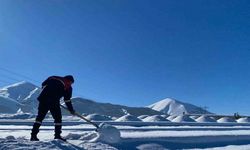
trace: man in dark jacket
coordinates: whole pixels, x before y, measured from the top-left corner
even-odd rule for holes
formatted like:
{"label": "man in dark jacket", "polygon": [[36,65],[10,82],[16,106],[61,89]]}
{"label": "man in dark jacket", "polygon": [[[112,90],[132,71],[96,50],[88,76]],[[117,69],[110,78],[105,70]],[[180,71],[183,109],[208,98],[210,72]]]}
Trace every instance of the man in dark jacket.
{"label": "man in dark jacket", "polygon": [[65,141],[67,141],[61,137],[62,120],[62,116],[60,106],[60,100],[63,96],[64,97],[64,101],[70,112],[74,115],[75,112],[73,108],[72,104],[70,100],[72,95],[72,89],[71,85],[74,83],[74,79],[72,75],[68,75],[63,77],[56,76],[52,76],[45,80],[42,84],[42,91],[38,97],[39,104],[38,109],[38,115],[37,115],[35,123],[34,123],[31,135],[31,141],[38,141],[40,140],[36,137],[39,131],[39,127],[41,126],[42,122],[46,115],[49,110],[51,114],[54,119],[55,131],[55,135],[54,139],[59,139]]}

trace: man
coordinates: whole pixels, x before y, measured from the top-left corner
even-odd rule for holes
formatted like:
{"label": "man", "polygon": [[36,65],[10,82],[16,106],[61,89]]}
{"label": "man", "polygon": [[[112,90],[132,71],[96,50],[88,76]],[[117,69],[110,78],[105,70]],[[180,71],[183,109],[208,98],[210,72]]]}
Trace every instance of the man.
{"label": "man", "polygon": [[63,96],[64,97],[64,101],[69,111],[74,115],[75,113],[72,104],[70,100],[72,95],[72,89],[71,85],[74,83],[74,79],[72,75],[68,75],[63,77],[56,76],[52,76],[45,80],[42,84],[42,91],[38,97],[39,104],[38,109],[38,114],[31,133],[31,141],[38,141],[40,140],[36,137],[39,131],[39,127],[41,126],[42,122],[46,115],[49,110],[51,114],[54,119],[55,130],[54,139],[59,139],[65,141],[67,140],[61,137],[62,120],[62,116],[60,106],[60,100]]}

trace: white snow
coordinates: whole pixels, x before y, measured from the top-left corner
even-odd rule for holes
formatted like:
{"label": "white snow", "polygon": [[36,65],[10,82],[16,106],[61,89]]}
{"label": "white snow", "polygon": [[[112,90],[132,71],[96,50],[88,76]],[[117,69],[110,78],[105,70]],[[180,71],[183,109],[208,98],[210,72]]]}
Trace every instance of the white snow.
{"label": "white snow", "polygon": [[194,121],[201,122],[215,122],[217,121],[213,119],[208,116],[204,115],[201,116]]}
{"label": "white snow", "polygon": [[216,126],[168,126],[145,126],[137,127],[130,123],[130,126],[126,126],[124,121],[124,125],[115,126],[105,125],[102,126],[101,131],[95,132],[93,127],[90,125],[68,126],[63,126],[63,131],[62,135],[69,140],[66,143],[58,140],[53,140],[53,134],[54,126],[42,126],[41,130],[38,135],[40,142],[29,142],[31,126],[27,125],[22,126],[16,125],[0,125],[0,149],[9,150],[22,150],[26,149],[43,150],[51,149],[56,150],[73,150],[86,149],[90,150],[111,149],[115,150],[120,149],[196,149],[222,149],[232,150],[237,149],[246,149],[250,148],[250,124],[245,126],[222,126],[229,123],[219,124]]}
{"label": "white snow", "polygon": [[195,122],[195,120],[191,119],[189,116],[185,115],[181,115],[179,116],[178,116],[171,121],[174,122]]}
{"label": "white snow", "polygon": [[23,82],[19,82],[8,86],[3,87],[0,91],[0,95],[14,99],[20,102],[24,100],[26,97],[30,96],[30,92],[34,90],[40,88],[36,86],[31,83],[25,81],[21,81]]}
{"label": "white snow", "polygon": [[250,118],[248,117],[243,117],[245,118],[241,118],[236,121],[239,123],[249,123],[250,122]]}
{"label": "white snow", "polygon": [[155,115],[153,116],[149,116],[143,119],[144,122],[151,122],[164,121],[168,121],[168,122],[170,121],[166,119],[159,115]]}
{"label": "white snow", "polygon": [[125,115],[115,120],[119,122],[130,121],[141,121],[143,120],[139,119],[136,117],[132,115],[126,114],[128,115]]}
{"label": "white snow", "polygon": [[174,115],[170,115],[170,116],[166,118],[171,121],[175,118],[178,117]]}
{"label": "white snow", "polygon": [[236,122],[233,118],[229,117],[223,117],[217,120],[218,123],[225,123],[232,122]]}
{"label": "white snow", "polygon": [[146,106],[154,110],[165,113],[165,114],[174,115],[181,115],[189,113],[190,114],[208,114],[209,112],[199,107],[192,105],[193,104],[184,103],[180,101],[171,98],[167,98],[155,103],[148,106]]}
{"label": "white snow", "polygon": [[96,114],[91,114],[85,117],[89,120],[96,121],[108,121],[113,120],[109,117],[104,115]]}
{"label": "white snow", "polygon": [[97,137],[92,139],[91,142],[97,142],[99,141],[107,143],[117,143],[119,142],[121,137],[119,136],[121,135],[119,130],[115,127],[106,123],[102,123],[98,126],[100,127],[97,129],[98,136]]}

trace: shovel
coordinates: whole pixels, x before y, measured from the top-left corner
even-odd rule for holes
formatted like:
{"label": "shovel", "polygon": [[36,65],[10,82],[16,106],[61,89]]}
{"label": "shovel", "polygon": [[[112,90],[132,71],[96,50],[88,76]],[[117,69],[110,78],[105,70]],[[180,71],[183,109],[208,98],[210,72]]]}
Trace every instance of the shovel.
{"label": "shovel", "polygon": [[[91,124],[97,128],[96,131],[99,129],[99,126],[93,122],[89,120],[78,113],[76,112],[75,111],[74,115],[82,119]],[[67,107],[64,106],[60,104],[61,107],[69,112],[70,112]]]}
{"label": "shovel", "polygon": [[[76,111],[74,115],[82,119],[96,127],[96,130],[95,130],[98,134],[97,138],[93,140],[96,141],[102,141],[108,143],[116,143],[120,141],[120,135],[121,135],[119,130],[113,126],[110,125],[106,123],[102,123],[99,125],[98,125],[95,123],[87,119],[78,113]],[[69,112],[70,112],[67,107],[66,107],[61,104],[60,105],[61,107]]]}

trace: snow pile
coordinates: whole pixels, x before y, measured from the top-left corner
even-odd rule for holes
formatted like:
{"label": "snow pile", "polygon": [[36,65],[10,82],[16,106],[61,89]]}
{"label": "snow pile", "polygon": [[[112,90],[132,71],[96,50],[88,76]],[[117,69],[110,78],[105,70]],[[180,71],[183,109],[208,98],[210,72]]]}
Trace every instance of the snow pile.
{"label": "snow pile", "polygon": [[213,119],[208,116],[204,115],[201,116],[195,120],[198,122],[215,122],[217,121]]}
{"label": "snow pile", "polygon": [[16,138],[13,136],[8,136],[5,138],[0,138],[0,149],[3,150],[46,150],[51,149],[56,150],[63,149],[72,150],[81,149],[80,147],[64,142],[60,140],[42,141],[35,142],[31,141],[28,140],[22,137],[18,138]]}
{"label": "snow pile", "polygon": [[191,119],[195,120],[200,117],[202,117],[197,115],[193,115],[188,117],[192,118]]}
{"label": "snow pile", "polygon": [[100,141],[107,143],[118,143],[120,141],[121,135],[119,130],[115,127],[105,123],[101,123],[99,126],[98,130],[97,128],[98,133],[98,137],[92,140],[95,142]]}
{"label": "snow pile", "polygon": [[167,119],[171,121],[172,120],[178,116],[172,115],[170,115]]}
{"label": "snow pile", "polygon": [[15,114],[0,114],[0,119],[27,119],[34,118],[37,117],[33,114],[29,113],[23,113],[20,108]]}
{"label": "snow pile", "polygon": [[138,117],[138,118],[142,120],[143,119],[149,116],[147,115],[142,115]]}
{"label": "snow pile", "polygon": [[121,137],[120,131],[115,127],[105,123],[102,123],[99,125],[99,129],[98,127],[97,132],[92,132],[81,134],[71,134],[73,133],[68,134],[65,138],[71,140],[82,140],[95,143],[98,142],[108,143],[112,144],[113,143],[118,143],[120,141]]}
{"label": "snow pile", "polygon": [[239,123],[249,123],[250,122],[250,118],[248,117],[243,117],[245,118],[241,118],[236,121]]}
{"label": "snow pile", "polygon": [[26,119],[35,118],[36,116],[36,115],[28,113],[24,113],[18,114],[19,113],[15,114],[0,114],[0,119]]}
{"label": "snow pile", "polygon": [[171,115],[160,115],[164,118],[167,118]]}
{"label": "snow pile", "polygon": [[220,118],[220,119],[216,121],[219,123],[223,123],[236,122],[233,118],[229,117],[222,117],[224,118]]}
{"label": "snow pile", "polygon": [[153,116],[148,116],[148,117],[143,119],[144,122],[152,122],[165,121],[170,121],[166,119],[159,115],[155,115]]}
{"label": "snow pile", "polygon": [[128,115],[125,115],[115,120],[115,121],[120,122],[133,121],[143,121],[141,120],[136,117],[132,115],[126,114]]}
{"label": "snow pile", "polygon": [[109,117],[104,115],[96,114],[91,114],[86,117],[88,120],[95,121],[109,121],[113,120]]}
{"label": "snow pile", "polygon": [[211,113],[201,108],[191,104],[181,102],[174,99],[169,98],[165,98],[167,99],[164,99],[151,105],[147,106],[148,107],[154,110],[159,111],[166,114],[173,115],[182,115],[183,113],[188,114],[186,113],[193,114],[206,114]]}
{"label": "snow pile", "polygon": [[184,115],[179,115],[181,116],[177,116],[174,120],[173,118],[172,122],[194,122],[196,121],[192,119],[188,116]]}

